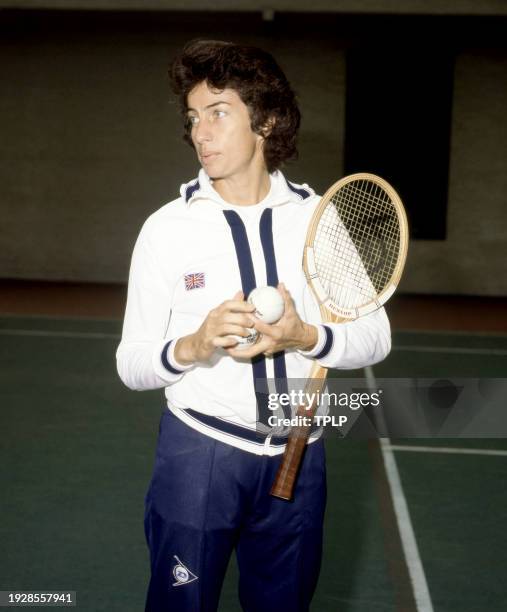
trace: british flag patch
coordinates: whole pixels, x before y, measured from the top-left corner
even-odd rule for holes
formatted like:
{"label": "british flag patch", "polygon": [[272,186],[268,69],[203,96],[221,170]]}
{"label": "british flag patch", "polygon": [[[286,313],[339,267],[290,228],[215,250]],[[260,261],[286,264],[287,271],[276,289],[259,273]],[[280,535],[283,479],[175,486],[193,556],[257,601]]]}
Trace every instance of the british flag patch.
{"label": "british flag patch", "polygon": [[200,272],[198,273],[194,273],[186,274],[184,278],[185,284],[185,288],[187,291],[199,288],[205,288],[205,277],[204,273]]}

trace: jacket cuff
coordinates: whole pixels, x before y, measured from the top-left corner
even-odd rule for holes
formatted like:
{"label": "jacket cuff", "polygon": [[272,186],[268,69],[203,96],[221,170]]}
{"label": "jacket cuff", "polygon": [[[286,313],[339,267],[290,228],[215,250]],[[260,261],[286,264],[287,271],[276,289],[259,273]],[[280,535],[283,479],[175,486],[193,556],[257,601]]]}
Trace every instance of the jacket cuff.
{"label": "jacket cuff", "polygon": [[326,357],[332,349],[334,341],[334,337],[332,329],[328,326],[320,324],[316,326],[318,333],[318,337],[316,345],[309,351],[298,350],[298,352],[304,356],[316,359],[321,359]]}
{"label": "jacket cuff", "polygon": [[174,338],[158,346],[153,355],[153,364],[155,371],[161,378],[172,381],[179,378],[188,370],[195,366],[194,364],[184,365],[180,364],[175,358],[174,351],[178,338]]}

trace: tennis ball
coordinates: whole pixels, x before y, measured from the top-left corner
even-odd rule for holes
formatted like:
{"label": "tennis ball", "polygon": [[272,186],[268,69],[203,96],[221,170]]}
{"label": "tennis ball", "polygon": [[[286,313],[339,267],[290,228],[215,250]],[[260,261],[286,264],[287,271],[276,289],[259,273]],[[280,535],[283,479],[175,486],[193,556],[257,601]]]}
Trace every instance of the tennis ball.
{"label": "tennis ball", "polygon": [[264,322],[270,324],[275,323],[280,319],[284,312],[284,301],[282,295],[275,287],[269,286],[255,288],[249,295],[247,301],[257,308],[253,314]]}

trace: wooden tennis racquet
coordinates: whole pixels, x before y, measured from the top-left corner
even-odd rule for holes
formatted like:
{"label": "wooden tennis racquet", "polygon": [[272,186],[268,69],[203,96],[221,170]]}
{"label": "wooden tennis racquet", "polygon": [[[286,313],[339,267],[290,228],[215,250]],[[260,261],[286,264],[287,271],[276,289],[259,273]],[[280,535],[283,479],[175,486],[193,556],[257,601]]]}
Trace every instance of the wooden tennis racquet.
{"label": "wooden tennis racquet", "polygon": [[[380,308],[394,292],[399,282],[406,258],[408,243],[408,225],[404,207],[397,193],[384,179],[371,174],[361,173],[345,177],[334,184],[325,194],[313,215],[307,234],[303,259],[303,268],[308,282],[319,304],[323,322],[341,322],[354,319]],[[297,411],[297,417],[307,417],[308,425],[292,426],[284,455],[270,494],[285,499],[291,499],[298,471],[318,405],[315,401],[313,405],[301,405]],[[306,397],[316,397],[326,384],[327,369],[315,362],[305,388]]]}

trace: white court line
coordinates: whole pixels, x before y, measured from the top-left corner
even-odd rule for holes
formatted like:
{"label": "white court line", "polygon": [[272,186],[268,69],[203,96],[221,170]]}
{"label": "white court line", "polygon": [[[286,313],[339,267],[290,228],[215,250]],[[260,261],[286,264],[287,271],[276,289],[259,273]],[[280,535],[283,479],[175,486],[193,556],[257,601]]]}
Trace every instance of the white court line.
{"label": "white court line", "polygon": [[425,329],[415,329],[405,328],[397,331],[402,335],[407,334],[433,336],[439,336],[480,337],[490,338],[493,337],[507,338],[507,333],[500,331],[481,331],[463,330]]}
{"label": "white court line", "polygon": [[406,445],[389,445],[388,448],[395,451],[405,451],[416,452],[437,453],[462,454],[489,456],[507,456],[507,450],[481,449],[472,449],[457,447],[434,447],[428,446]]}
{"label": "white court line", "polygon": [[24,336],[43,337],[83,338],[88,339],[119,339],[121,335],[117,334],[98,332],[75,332],[43,330],[11,329],[0,329],[0,335]]}
{"label": "white court line", "polygon": [[[418,612],[433,612],[433,607],[424,570],[420,556],[408,508],[394,454],[388,437],[381,437],[379,440],[385,468],[397,520],[399,533],[412,586],[416,605]],[[372,390],[377,388],[376,382],[371,366],[366,366],[365,371],[368,387]]]}
{"label": "white court line", "polygon": [[[66,315],[62,314],[58,315],[54,314],[40,314],[22,313],[2,312],[0,315],[0,319],[19,320],[23,320],[30,319],[35,320],[70,321],[107,322],[118,322],[119,317],[107,317],[87,315],[80,315],[76,314]],[[415,329],[413,333],[418,333]]]}
{"label": "white court line", "polygon": [[507,349],[468,348],[464,347],[451,347],[439,346],[435,347],[414,345],[397,345],[392,347],[393,351],[423,352],[428,353],[443,353],[466,354],[489,355],[507,355]]}

